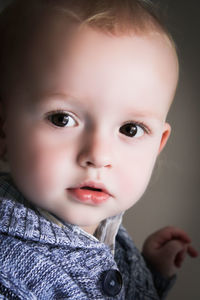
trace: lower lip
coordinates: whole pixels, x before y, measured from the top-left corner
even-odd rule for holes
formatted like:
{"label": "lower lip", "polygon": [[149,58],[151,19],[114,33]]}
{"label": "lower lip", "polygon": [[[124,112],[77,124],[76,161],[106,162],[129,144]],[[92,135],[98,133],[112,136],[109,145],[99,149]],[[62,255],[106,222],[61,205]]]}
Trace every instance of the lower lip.
{"label": "lower lip", "polygon": [[81,202],[85,202],[97,204],[100,204],[106,201],[107,201],[110,196],[110,195],[104,192],[101,192],[90,190],[78,188],[74,188],[76,189],[68,189],[69,192],[74,196]]}

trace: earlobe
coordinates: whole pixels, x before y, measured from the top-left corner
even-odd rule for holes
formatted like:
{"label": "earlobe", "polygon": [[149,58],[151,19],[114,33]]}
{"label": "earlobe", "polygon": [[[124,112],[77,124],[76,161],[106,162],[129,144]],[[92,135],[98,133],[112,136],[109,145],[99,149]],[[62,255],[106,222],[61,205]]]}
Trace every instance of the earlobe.
{"label": "earlobe", "polygon": [[159,151],[158,152],[158,156],[164,148],[167,142],[171,132],[171,126],[167,123],[164,124],[164,129],[162,135],[160,143]]}

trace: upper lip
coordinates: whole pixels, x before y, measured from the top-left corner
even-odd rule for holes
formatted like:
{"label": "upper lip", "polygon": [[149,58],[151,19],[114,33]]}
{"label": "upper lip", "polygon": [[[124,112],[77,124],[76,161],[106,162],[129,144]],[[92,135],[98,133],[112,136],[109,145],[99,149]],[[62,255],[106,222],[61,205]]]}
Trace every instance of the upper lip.
{"label": "upper lip", "polygon": [[103,192],[108,194],[111,195],[109,191],[107,189],[104,184],[98,182],[92,181],[85,181],[79,185],[69,188],[69,189],[73,189],[87,187],[98,189],[99,189]]}

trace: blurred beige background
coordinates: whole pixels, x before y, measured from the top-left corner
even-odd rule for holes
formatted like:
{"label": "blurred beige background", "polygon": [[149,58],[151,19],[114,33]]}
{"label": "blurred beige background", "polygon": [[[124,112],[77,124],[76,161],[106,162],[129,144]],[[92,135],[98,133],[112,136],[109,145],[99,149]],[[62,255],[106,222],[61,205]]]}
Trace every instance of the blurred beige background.
{"label": "blurred beige background", "polygon": [[[172,127],[172,134],[167,146],[161,155],[148,189],[142,199],[130,210],[125,214],[124,224],[140,249],[145,238],[154,231],[166,225],[173,225],[184,229],[191,237],[196,248],[200,251],[200,244],[199,235],[200,223],[199,219],[200,207],[199,191],[200,183],[200,136],[199,132],[200,124],[200,104],[199,87],[200,83],[199,79],[200,71],[200,36],[199,1],[195,0],[186,1],[180,0],[159,0],[160,5],[164,10],[167,16],[169,23],[169,27],[177,43],[180,60],[180,81],[174,103],[169,114],[168,120]],[[200,299],[200,258],[194,260],[187,258],[183,267],[178,274],[177,284],[168,296],[167,300],[196,300]],[[6,3],[11,0],[0,0],[0,10]]]}

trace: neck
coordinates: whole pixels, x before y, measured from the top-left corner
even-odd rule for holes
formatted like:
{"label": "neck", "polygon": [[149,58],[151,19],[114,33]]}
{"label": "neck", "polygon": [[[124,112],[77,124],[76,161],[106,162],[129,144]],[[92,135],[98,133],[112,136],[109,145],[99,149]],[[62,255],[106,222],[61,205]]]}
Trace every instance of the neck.
{"label": "neck", "polygon": [[92,235],[94,235],[94,234],[96,230],[99,225],[99,224],[100,223],[89,226],[80,226],[81,230],[82,229],[88,233]]}

